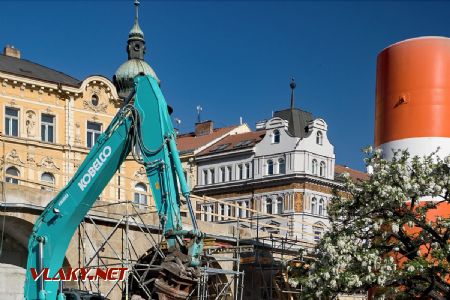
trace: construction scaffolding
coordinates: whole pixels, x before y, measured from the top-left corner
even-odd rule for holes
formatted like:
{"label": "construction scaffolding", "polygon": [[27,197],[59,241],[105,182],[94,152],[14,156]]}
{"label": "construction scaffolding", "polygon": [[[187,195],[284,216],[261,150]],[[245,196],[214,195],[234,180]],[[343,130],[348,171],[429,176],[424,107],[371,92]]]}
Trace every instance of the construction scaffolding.
{"label": "construction scaffolding", "polygon": [[[86,217],[84,222],[79,225],[78,238],[79,263],[81,267],[90,268],[120,267],[129,269],[128,275],[123,282],[118,281],[106,287],[104,282],[87,282],[79,281],[77,288],[89,291],[99,292],[106,296],[116,300],[119,295],[124,299],[155,299],[153,284],[161,269],[160,265],[167,254],[167,248],[161,234],[161,227],[154,225],[148,225],[149,216],[156,213],[151,211],[144,205],[124,201],[120,202],[94,206],[90,212],[96,213],[96,217],[90,214]],[[214,246],[214,239],[206,237],[205,244],[205,252],[197,284],[192,290],[188,299],[231,299],[235,300],[242,299],[243,281],[244,272],[239,271],[240,252],[239,247],[239,234],[234,239],[238,246],[227,247],[227,253],[232,254],[232,257],[217,257],[213,255],[220,252],[220,247]],[[99,225],[102,221],[99,217],[102,208],[108,208],[108,214],[118,206],[122,206],[121,210],[126,214],[116,213],[115,224],[109,224],[109,231]],[[146,246],[140,245],[141,250],[135,248],[136,231],[138,233],[140,242],[144,241]],[[228,269],[221,268],[220,263],[224,261],[232,262],[232,268]],[[116,241],[113,240],[116,235],[121,235],[121,244],[119,249]],[[87,224],[91,224],[91,230],[87,229]],[[97,243],[93,242],[93,236],[95,236]],[[102,241],[98,243],[99,235]],[[92,233],[92,227],[96,230]]]}

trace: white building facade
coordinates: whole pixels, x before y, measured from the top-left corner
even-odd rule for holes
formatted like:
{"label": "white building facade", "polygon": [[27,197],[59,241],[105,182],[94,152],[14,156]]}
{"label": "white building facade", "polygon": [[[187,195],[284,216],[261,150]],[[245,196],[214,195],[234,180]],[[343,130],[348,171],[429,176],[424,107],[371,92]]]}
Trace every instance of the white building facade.
{"label": "white building facade", "polygon": [[342,186],[335,178],[335,159],[334,148],[328,138],[328,127],[324,119],[313,119],[311,114],[291,107],[287,110],[276,112],[270,120],[257,123],[257,131],[232,135],[200,152],[196,159],[198,168],[197,186],[193,189],[195,194],[209,196],[219,199],[219,203],[207,203],[198,208],[202,211],[200,216],[204,221],[227,222],[235,222],[238,218],[242,226],[269,232],[273,234],[298,239],[311,245],[318,241],[328,226],[327,207],[332,197],[333,190]]}

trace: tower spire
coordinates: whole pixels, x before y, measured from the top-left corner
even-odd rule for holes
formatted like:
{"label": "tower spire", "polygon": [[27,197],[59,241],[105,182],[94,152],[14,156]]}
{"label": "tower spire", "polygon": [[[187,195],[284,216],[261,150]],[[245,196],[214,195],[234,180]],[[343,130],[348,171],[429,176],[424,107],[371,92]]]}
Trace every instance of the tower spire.
{"label": "tower spire", "polygon": [[293,77],[292,76],[290,86],[291,90],[291,94],[290,105],[291,110],[295,109],[294,108],[294,90],[296,87],[295,78]]}
{"label": "tower spire", "polygon": [[134,1],[135,11],[135,21],[134,19],[135,24],[138,24],[139,12],[139,8],[140,2],[137,0]]}

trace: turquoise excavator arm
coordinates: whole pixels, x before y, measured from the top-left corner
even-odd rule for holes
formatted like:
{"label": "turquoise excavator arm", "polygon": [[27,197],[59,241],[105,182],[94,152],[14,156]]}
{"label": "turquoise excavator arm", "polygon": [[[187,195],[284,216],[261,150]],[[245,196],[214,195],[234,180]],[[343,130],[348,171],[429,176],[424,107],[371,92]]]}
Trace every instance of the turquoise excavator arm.
{"label": "turquoise excavator arm", "polygon": [[[140,148],[139,155],[145,167],[162,228],[169,249],[176,249],[182,246],[184,236],[192,239],[188,247],[188,254],[191,258],[190,265],[195,266],[199,265],[203,242],[202,234],[198,229],[193,209],[189,197],[189,192],[179,158],[175,140],[176,134],[169,115],[167,104],[155,79],[149,76],[138,76],[135,80],[135,88],[134,101],[130,101],[120,110],[104,133],[100,136],[88,155],[71,180],[48,205],[35,223],[29,242],[26,280],[24,288],[25,300],[42,299],[64,299],[64,295],[58,293],[59,281],[43,281],[42,276],[35,282],[30,271],[32,267],[38,272],[47,267],[51,276],[61,268],[69,243],[77,227],[84,218],[104,188],[134,147]],[[192,221],[192,230],[184,230],[180,214],[181,200],[176,178],[178,178],[181,193],[186,199]]]}

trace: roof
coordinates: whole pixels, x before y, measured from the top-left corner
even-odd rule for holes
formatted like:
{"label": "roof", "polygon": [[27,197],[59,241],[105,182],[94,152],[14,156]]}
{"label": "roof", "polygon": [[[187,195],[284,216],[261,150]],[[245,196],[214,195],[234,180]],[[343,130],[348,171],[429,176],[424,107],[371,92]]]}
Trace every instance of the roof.
{"label": "roof", "polygon": [[196,136],[194,132],[183,134],[177,136],[177,147],[180,153],[180,154],[184,154],[188,153],[193,152],[197,149],[210,143],[226,134],[232,130],[238,127],[236,124],[235,126],[231,126],[219,128],[214,129],[212,133],[204,135]]}
{"label": "roof", "polygon": [[309,135],[307,130],[309,122],[313,120],[313,117],[311,113],[295,108],[292,109],[287,109],[275,112],[273,117],[279,117],[283,119],[288,121],[288,130],[291,135],[296,137],[303,138]]}
{"label": "roof", "polygon": [[0,71],[3,72],[12,74],[44,81],[48,82],[59,83],[66,85],[74,86],[78,87],[80,84],[79,80],[63,73],[41,65],[30,61],[9,56],[0,54]]}
{"label": "roof", "polygon": [[341,175],[341,176],[345,173],[349,173],[351,179],[355,182],[368,180],[369,177],[367,173],[362,172],[348,167],[346,166],[336,164],[335,167],[335,172],[337,176]]}
{"label": "roof", "polygon": [[265,130],[258,130],[260,131],[249,132],[238,134],[230,135],[224,138],[223,139],[200,152],[199,155],[205,155],[234,150],[243,149],[253,147],[257,143],[263,138],[265,134]]}

